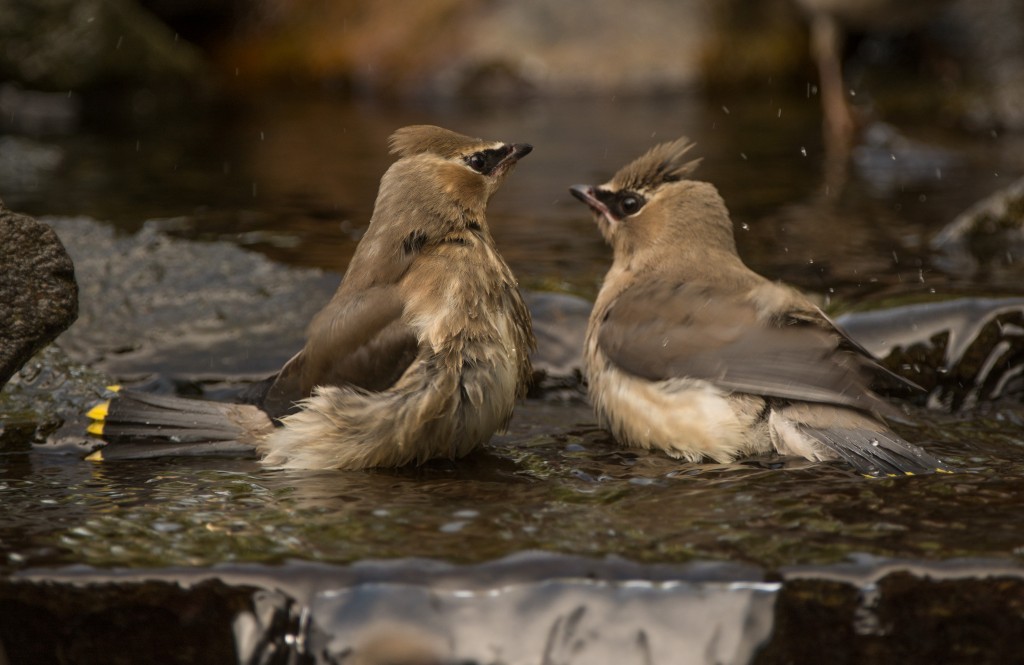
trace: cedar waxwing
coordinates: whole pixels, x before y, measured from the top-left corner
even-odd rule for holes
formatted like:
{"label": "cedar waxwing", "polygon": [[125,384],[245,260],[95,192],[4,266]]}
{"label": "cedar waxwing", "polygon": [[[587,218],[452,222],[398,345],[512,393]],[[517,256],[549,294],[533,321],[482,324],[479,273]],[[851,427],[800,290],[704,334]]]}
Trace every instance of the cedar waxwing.
{"label": "cedar waxwing", "polygon": [[860,472],[872,475],[927,472],[946,469],[941,461],[893,433],[881,418],[897,412],[868,388],[872,374],[903,381],[882,368],[804,296],[789,286],[768,280],[749,269],[738,256],[729,213],[713,185],[688,179],[700,160],[686,161],[692,143],[682,139],[655,147],[619,171],[609,182],[599,186],[576,185],[570,192],[589,206],[614,256],[589,320],[584,355],[588,391],[599,421],[624,445],[662,450],[675,457],[697,462],[705,457],[721,462],[772,451],[817,460],[843,459]]}
{"label": "cedar waxwing", "polygon": [[332,300],[310,322],[305,346],[275,374],[249,391],[241,405],[126,392],[92,410],[90,431],[112,444],[92,454],[91,459],[186,454],[258,453],[265,464],[276,467],[353,469],[421,463],[432,458],[458,458],[484,443],[510,420],[515,400],[526,392],[534,341],[529,314],[512,273],[495,248],[484,212],[489,200],[518,161],[533,149],[530,145],[478,140],[434,126],[411,126],[397,130],[390,138],[390,150],[400,158],[383,175],[371,221]]}

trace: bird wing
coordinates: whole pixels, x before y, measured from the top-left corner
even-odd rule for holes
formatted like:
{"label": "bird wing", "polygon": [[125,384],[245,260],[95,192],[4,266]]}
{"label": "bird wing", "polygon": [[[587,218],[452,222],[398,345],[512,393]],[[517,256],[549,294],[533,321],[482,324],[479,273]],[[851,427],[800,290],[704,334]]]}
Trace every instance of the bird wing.
{"label": "bird wing", "polygon": [[626,290],[609,306],[598,334],[598,345],[608,360],[626,372],[654,381],[688,377],[709,381],[725,390],[788,399],[850,406],[867,410],[884,410],[884,402],[869,391],[863,363],[870,360],[839,348],[841,338],[837,332],[805,318],[804,307],[795,307],[793,317],[784,312],[765,321],[752,301],[743,294],[728,293],[705,285],[658,282],[640,284]]}
{"label": "bird wing", "polygon": [[307,344],[274,376],[259,405],[273,417],[279,418],[295,410],[295,403],[311,394],[315,386],[352,386],[371,391],[382,391],[392,386],[412,363],[418,353],[419,345],[415,330],[402,319],[403,306],[396,287],[387,285],[368,288],[352,294],[340,293],[314,319],[310,326]]}
{"label": "bird wing", "polygon": [[839,336],[839,349],[852,352],[861,358],[861,364],[872,376],[874,385],[879,389],[909,395],[926,392],[924,388],[908,378],[894,372],[881,364],[876,357],[859,342],[852,338],[847,331],[815,306],[813,309],[793,312],[789,315],[795,323],[806,323],[814,325],[834,333]]}

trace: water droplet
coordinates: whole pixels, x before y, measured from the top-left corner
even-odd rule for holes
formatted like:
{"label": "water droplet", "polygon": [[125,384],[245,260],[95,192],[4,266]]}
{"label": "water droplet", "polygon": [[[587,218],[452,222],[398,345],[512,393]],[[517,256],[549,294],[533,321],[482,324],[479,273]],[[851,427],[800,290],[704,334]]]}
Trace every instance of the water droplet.
{"label": "water droplet", "polygon": [[800,151],[801,155],[806,157],[808,153],[807,152],[806,148],[802,146],[800,149]]}
{"label": "water droplet", "polygon": [[879,447],[880,444],[878,440],[876,439],[874,439],[870,442],[873,447]]}
{"label": "water droplet", "polygon": [[723,111],[727,116],[730,112],[729,109],[725,106],[724,105],[721,107]]}
{"label": "water droplet", "polygon": [[741,151],[740,155],[743,160],[747,160],[748,159],[746,154],[742,152]]}
{"label": "water droplet", "polygon": [[748,224],[744,222],[745,223],[741,223],[741,229],[745,231],[749,230],[749,226]]}

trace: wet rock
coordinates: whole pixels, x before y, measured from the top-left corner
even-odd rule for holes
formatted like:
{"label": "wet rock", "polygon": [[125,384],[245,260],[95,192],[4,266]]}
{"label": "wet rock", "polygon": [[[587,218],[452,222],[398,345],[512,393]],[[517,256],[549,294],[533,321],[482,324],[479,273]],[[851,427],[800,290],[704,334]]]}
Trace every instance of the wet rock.
{"label": "wet rock", "polygon": [[983,270],[994,270],[1019,267],[1024,256],[1024,177],[980,201],[959,215],[932,239],[931,247],[938,255],[936,262],[940,268],[954,274],[972,276]]}
{"label": "wet rock", "polygon": [[583,344],[592,303],[580,297],[560,293],[528,292],[523,294],[531,313],[537,348],[532,358],[534,374],[534,387],[531,394],[535,396],[558,389],[582,390],[582,358]]}
{"label": "wet rock", "polygon": [[852,150],[852,158],[858,173],[879,196],[892,197],[897,192],[941,181],[943,174],[960,165],[960,161],[954,153],[909,138],[903,135],[893,126],[883,123],[874,123],[863,130],[862,143]]}
{"label": "wet rock", "polygon": [[79,663],[108,662],[113,652],[126,662],[145,661],[157,648],[171,655],[167,662],[435,665],[502,663],[556,663],[567,665],[710,663],[817,663],[822,653],[842,655],[833,662],[892,664],[948,662],[1015,662],[1019,653],[1024,575],[1019,565],[1007,561],[943,562],[880,560],[865,564],[789,568],[771,573],[720,564],[643,566],[619,559],[596,561],[578,557],[521,554],[481,565],[457,567],[434,561],[403,559],[335,567],[292,562],[282,566],[231,566],[108,572],[87,568],[33,572],[0,582],[0,641],[12,662],[56,662],[61,654]]}
{"label": "wet rock", "polygon": [[946,301],[912,304],[844,315],[837,320],[851,336],[877,357],[891,370],[912,380],[924,389],[923,400],[929,408],[947,411],[960,411],[988,402],[1009,398],[1019,401],[1024,397],[1024,298],[960,298]]}
{"label": "wet rock", "polygon": [[180,384],[261,379],[280,368],[302,345],[308,322],[332,294],[339,277],[313,269],[290,269],[227,242],[192,242],[172,238],[159,231],[159,224],[147,223],[137,235],[119,235],[108,226],[85,218],[50,218],[56,231],[65,239],[76,265],[81,291],[81,310],[78,322],[61,338],[61,347],[73,359],[124,381]]}
{"label": "wet rock", "polygon": [[30,217],[10,212],[0,200],[0,284],[0,387],[40,349],[53,340],[75,320],[78,310],[78,289],[72,262],[56,234],[51,228]]}
{"label": "wet rock", "polygon": [[7,0],[0,16],[0,79],[18,82],[30,88],[61,91],[89,89],[118,83],[163,85],[195,81],[204,71],[203,60],[195,48],[175,37],[174,33],[131,0]]}

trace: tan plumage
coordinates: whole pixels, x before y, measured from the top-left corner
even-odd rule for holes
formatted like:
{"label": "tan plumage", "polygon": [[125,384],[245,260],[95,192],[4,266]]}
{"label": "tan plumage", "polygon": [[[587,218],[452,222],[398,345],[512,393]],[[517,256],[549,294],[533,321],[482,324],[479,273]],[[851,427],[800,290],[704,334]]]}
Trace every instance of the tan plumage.
{"label": "tan plumage", "polygon": [[775,451],[815,460],[844,459],[864,473],[913,473],[943,468],[938,460],[892,433],[881,418],[895,410],[870,390],[872,374],[894,379],[842,332],[815,305],[793,288],[768,280],[747,268],[739,258],[727,209],[713,185],[687,179],[699,162],[685,160],[693,144],[684,139],[657,146],[625,167],[603,186],[573,186],[572,193],[590,206],[601,231],[615,253],[592,313],[583,350],[588,389],[599,420],[625,445],[665,450],[670,455],[693,461],[709,458],[723,463],[747,455]]}
{"label": "tan plumage", "polygon": [[[306,346],[281,369],[247,396],[256,406],[221,405],[230,425],[214,440],[249,443],[270,466],[302,468],[360,468],[418,463],[437,457],[457,458],[486,441],[509,420],[516,398],[523,395],[530,372],[529,355],[534,345],[529,316],[513,275],[496,250],[485,217],[486,204],[519,159],[531,150],[530,146],[479,140],[434,126],[413,126],[396,130],[389,143],[399,158],[382,177],[373,216],[334,297],[310,323]],[[127,408],[118,416],[113,402],[102,433],[107,440],[117,439],[117,423],[140,418]],[[105,458],[117,449],[113,446],[103,452]]]}

